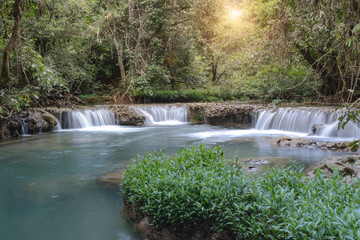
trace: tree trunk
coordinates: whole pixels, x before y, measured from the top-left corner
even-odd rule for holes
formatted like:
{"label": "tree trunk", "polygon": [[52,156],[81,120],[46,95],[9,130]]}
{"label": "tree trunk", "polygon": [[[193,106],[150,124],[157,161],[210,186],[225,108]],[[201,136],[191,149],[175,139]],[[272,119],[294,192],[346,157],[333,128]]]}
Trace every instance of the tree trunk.
{"label": "tree trunk", "polygon": [[[310,49],[308,48],[303,48],[296,44],[296,46],[301,54],[302,54],[304,58],[320,76],[323,82],[322,87],[321,85],[320,91],[323,95],[328,96],[334,96],[340,92],[346,85],[342,82],[341,69],[337,69],[336,66],[336,59],[334,59],[334,62],[331,62],[325,65],[324,65],[310,55]],[[328,65],[333,64],[333,67]]]}
{"label": "tree trunk", "polygon": [[9,57],[11,52],[14,48],[15,46],[20,40],[21,35],[20,34],[20,30],[21,10],[21,5],[20,7],[21,0],[16,0],[14,4],[13,11],[14,15],[14,23],[13,32],[8,44],[5,49],[4,52],[3,58],[2,69],[0,80],[0,88],[4,88],[3,87],[10,82],[10,70]]}
{"label": "tree trunk", "polygon": [[123,45],[121,44],[119,45],[117,41],[116,35],[115,31],[113,37],[113,43],[114,41],[115,48],[117,52],[118,59],[118,63],[120,70],[121,77],[122,81],[125,81],[126,76],[125,71],[125,66],[124,66],[122,58],[123,58]]}
{"label": "tree trunk", "polygon": [[218,65],[218,58],[214,59],[216,58],[212,57],[211,67],[213,68],[211,69],[212,75],[212,81],[213,83],[217,81],[217,77]]}
{"label": "tree trunk", "polygon": [[[118,59],[118,63],[120,71],[122,81],[125,81],[126,77],[125,68],[123,61],[123,46],[122,42],[119,46],[119,44],[116,37],[117,28],[116,30],[116,21],[114,18],[113,23],[113,42],[117,53]],[[113,2],[114,10],[116,11],[117,6],[116,1],[117,0],[113,0]],[[108,2],[109,4],[109,1]]]}

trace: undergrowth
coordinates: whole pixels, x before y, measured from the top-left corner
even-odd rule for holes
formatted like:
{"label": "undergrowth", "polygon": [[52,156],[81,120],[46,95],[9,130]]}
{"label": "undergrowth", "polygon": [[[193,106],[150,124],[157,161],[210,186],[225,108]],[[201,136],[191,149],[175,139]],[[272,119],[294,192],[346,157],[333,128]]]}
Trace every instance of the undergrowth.
{"label": "undergrowth", "polygon": [[224,92],[208,90],[197,90],[190,89],[186,90],[173,90],[153,91],[149,94],[141,93],[134,94],[133,97],[136,97],[140,99],[144,102],[158,103],[177,102],[202,102],[223,101],[236,100],[237,98],[228,93]]}
{"label": "undergrowth", "polygon": [[159,228],[168,227],[176,231],[188,231],[199,228],[213,232],[226,232],[235,239],[360,239],[360,190],[354,186],[341,181],[341,176],[337,174],[330,178],[326,178],[319,172],[312,178],[303,176],[301,169],[294,169],[284,168],[269,170],[261,177],[246,174],[234,166],[230,166],[224,157],[222,147],[208,148],[201,145],[197,147],[188,147],[181,150],[173,157],[166,156],[163,152],[155,152],[139,158],[127,169],[120,188],[125,199],[141,212],[149,216],[153,225]]}

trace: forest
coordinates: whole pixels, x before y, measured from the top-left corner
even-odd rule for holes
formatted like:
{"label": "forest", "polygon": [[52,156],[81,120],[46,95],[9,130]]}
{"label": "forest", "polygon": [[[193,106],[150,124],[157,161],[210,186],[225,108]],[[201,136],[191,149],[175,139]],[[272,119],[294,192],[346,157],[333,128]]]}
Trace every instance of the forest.
{"label": "forest", "polygon": [[1,0],[0,19],[0,54],[1,58],[0,97],[0,117],[5,118],[29,106],[56,106],[78,101],[81,96],[103,95],[113,97],[117,103],[136,102],[179,102],[229,100],[258,100],[277,103],[285,101],[307,101],[341,103],[354,101],[359,97],[360,55],[360,2],[356,0],[172,0]]}
{"label": "forest", "polygon": [[0,231],[2,239],[105,240],[111,239],[208,240],[269,239],[360,239],[360,0],[0,0]]}

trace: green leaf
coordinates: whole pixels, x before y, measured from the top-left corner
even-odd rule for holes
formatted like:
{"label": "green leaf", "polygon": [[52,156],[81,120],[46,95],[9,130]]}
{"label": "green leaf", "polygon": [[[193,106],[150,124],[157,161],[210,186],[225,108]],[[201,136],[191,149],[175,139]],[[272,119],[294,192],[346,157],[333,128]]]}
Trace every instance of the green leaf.
{"label": "green leaf", "polygon": [[360,23],[359,23],[356,25],[355,26],[352,31],[353,35],[354,34],[360,33]]}

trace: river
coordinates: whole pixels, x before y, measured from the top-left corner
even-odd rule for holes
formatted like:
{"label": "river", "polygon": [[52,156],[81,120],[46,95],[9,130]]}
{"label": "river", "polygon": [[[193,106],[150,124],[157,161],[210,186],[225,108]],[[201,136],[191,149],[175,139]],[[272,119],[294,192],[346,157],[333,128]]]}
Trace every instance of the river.
{"label": "river", "polygon": [[285,134],[277,131],[244,130],[230,129],[206,125],[196,125],[188,124],[166,125],[139,127],[108,126],[61,130],[49,133],[23,137],[15,142],[1,143],[0,151],[0,239],[9,240],[17,239],[37,240],[41,239],[66,240],[110,240],[114,239],[129,240],[141,239],[133,230],[122,214],[123,200],[119,191],[105,188],[97,183],[98,178],[113,171],[124,170],[134,157],[151,151],[163,149],[167,154],[174,154],[182,147],[203,143],[208,146],[217,145],[222,145],[227,157],[237,156],[241,158],[266,157],[282,158],[281,165],[287,165],[291,163],[306,166],[317,163],[324,157],[335,154],[334,152],[308,148],[280,147],[269,145],[262,135],[274,136]]}

